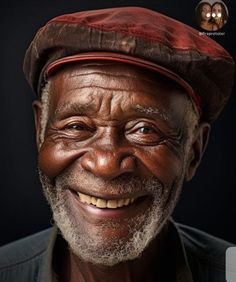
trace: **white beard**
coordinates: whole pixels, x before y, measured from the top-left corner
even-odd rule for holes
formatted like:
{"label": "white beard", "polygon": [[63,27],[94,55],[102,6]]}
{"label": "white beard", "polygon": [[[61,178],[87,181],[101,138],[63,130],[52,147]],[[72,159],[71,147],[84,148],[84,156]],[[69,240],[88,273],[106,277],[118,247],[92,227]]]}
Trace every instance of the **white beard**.
{"label": "white beard", "polygon": [[[63,236],[68,243],[73,253],[84,261],[109,266],[117,264],[121,262],[134,259],[141,255],[144,250],[160,231],[176,205],[181,191],[183,180],[183,172],[180,178],[173,183],[172,187],[164,187],[156,177],[150,180],[136,180],[131,179],[125,186],[125,188],[116,188],[127,192],[137,190],[137,182],[139,188],[153,195],[153,202],[145,212],[130,219],[126,223],[129,229],[128,238],[118,239],[115,236],[105,241],[102,235],[98,232],[92,235],[79,224],[76,221],[75,213],[72,208],[65,193],[65,187],[80,183],[80,178],[84,176],[79,172],[75,174],[64,173],[56,178],[55,182],[55,186],[51,184],[50,180],[40,172],[40,177],[42,184],[44,193],[50,205],[53,212],[53,217]],[[108,222],[103,226],[101,223],[101,230],[108,227],[116,228],[114,222]]]}

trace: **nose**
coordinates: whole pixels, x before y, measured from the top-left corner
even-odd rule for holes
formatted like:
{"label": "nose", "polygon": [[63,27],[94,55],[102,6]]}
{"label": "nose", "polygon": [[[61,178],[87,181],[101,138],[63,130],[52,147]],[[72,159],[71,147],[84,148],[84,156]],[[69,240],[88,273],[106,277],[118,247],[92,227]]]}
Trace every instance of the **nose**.
{"label": "nose", "polygon": [[136,169],[136,160],[132,153],[133,152],[129,152],[123,148],[118,148],[114,149],[108,148],[96,148],[86,153],[81,157],[80,162],[82,168],[88,171],[96,176],[104,179],[109,180],[113,179],[126,173],[134,173]]}

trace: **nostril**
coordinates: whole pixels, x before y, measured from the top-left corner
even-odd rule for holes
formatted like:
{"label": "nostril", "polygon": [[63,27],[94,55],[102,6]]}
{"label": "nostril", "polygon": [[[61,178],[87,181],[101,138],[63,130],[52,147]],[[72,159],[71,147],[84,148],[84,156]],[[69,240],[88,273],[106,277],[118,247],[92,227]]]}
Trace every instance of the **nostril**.
{"label": "nostril", "polygon": [[80,163],[83,169],[84,169],[91,172],[96,168],[96,164],[94,159],[91,153],[89,152],[87,152],[87,153],[83,155],[80,159]]}
{"label": "nostril", "polygon": [[136,168],[136,158],[134,156],[130,155],[122,159],[120,166],[121,170],[123,170],[129,172],[134,171]]}

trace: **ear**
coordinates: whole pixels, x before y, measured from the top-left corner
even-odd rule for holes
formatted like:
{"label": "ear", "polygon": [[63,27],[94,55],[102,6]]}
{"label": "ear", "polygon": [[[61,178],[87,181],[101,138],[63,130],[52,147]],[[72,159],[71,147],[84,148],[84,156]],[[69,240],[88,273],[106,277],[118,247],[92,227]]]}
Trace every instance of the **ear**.
{"label": "ear", "polygon": [[189,153],[188,158],[186,171],[185,178],[186,181],[190,181],[193,178],[200,163],[208,143],[209,136],[210,132],[210,124],[208,123],[201,123],[195,131],[191,146],[189,150]]}
{"label": "ear", "polygon": [[33,101],[32,105],[34,116],[35,125],[36,133],[36,142],[38,150],[39,150],[41,141],[40,139],[41,125],[42,106],[42,105],[41,101],[37,100]]}

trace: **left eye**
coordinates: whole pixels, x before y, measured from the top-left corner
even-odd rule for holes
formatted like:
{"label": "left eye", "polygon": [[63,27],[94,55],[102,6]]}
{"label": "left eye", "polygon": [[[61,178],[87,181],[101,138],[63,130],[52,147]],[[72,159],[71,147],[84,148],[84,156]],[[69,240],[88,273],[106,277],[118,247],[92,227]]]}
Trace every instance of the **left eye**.
{"label": "left eye", "polygon": [[148,146],[148,145],[153,146],[158,144],[164,140],[164,136],[162,132],[157,126],[149,124],[143,122],[139,122],[139,123],[133,126],[131,123],[131,128],[126,130],[126,138],[131,142],[141,145]]}
{"label": "left eye", "polygon": [[155,131],[152,127],[144,126],[142,128],[141,126],[138,130],[139,133],[146,134],[155,133]]}

